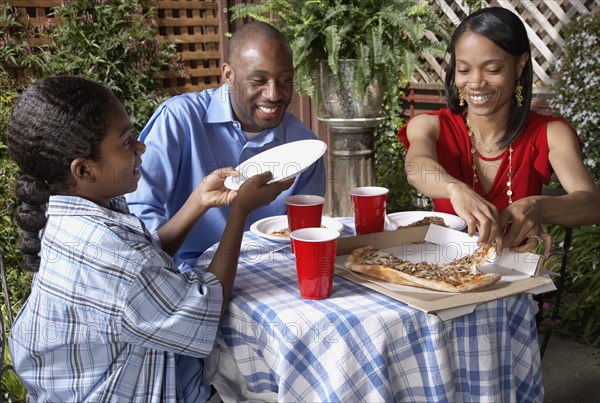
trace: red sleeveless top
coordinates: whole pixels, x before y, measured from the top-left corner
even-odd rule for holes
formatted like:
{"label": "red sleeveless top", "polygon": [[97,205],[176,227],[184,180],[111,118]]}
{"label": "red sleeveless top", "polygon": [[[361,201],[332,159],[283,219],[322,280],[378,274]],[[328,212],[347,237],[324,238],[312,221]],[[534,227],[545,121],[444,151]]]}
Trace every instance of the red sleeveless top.
{"label": "red sleeveless top", "polygon": [[[525,127],[517,138],[513,141],[512,168],[513,176],[512,181],[513,201],[532,195],[540,195],[544,183],[549,183],[553,170],[548,159],[548,145],[546,132],[547,122],[560,121],[567,123],[564,119],[530,112]],[[472,156],[470,149],[470,142],[464,118],[461,114],[454,114],[448,109],[444,108],[427,114],[438,115],[440,131],[436,149],[438,161],[450,175],[470,185],[473,183]],[[508,206],[507,186],[508,176],[508,153],[505,149],[498,171],[488,194],[484,195],[480,181],[475,182],[474,190],[497,208],[500,213]],[[434,211],[456,214],[449,199],[433,199]],[[398,136],[408,150],[410,145],[406,135],[406,124],[398,131]]]}

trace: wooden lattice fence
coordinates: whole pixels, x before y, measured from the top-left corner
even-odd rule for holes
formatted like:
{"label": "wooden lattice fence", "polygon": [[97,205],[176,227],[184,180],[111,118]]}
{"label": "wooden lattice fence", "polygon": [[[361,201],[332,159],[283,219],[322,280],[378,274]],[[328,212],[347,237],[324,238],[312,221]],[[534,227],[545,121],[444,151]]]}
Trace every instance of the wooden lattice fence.
{"label": "wooden lattice fence", "polygon": [[162,39],[175,41],[181,58],[185,64],[189,73],[185,78],[179,77],[173,73],[167,73],[163,82],[165,88],[171,93],[198,91],[219,85],[220,71],[220,64],[224,57],[223,51],[225,47],[220,45],[224,39],[223,33],[227,31],[228,24],[226,12],[222,1],[209,0],[205,1],[193,0],[156,0],[158,15],[159,34]]}
{"label": "wooden lattice fence", "polygon": [[[28,28],[45,26],[47,24],[53,24],[58,22],[57,19],[52,17],[53,12],[53,8],[61,5],[62,0],[32,0],[4,1],[0,0],[0,2],[7,4],[12,7],[12,11],[16,16],[18,21],[23,24]],[[5,65],[4,68],[8,73],[19,79],[23,79],[30,74],[30,70],[19,66],[9,65]],[[34,46],[47,45],[48,41],[44,38],[34,37],[27,41]],[[5,31],[11,31],[15,27],[8,27],[0,26],[0,30]]]}
{"label": "wooden lattice fence", "polygon": [[[511,10],[520,16],[525,24],[532,49],[532,58],[534,73],[534,84],[537,92],[546,93],[553,82],[549,72],[562,51],[563,39],[566,27],[573,18],[580,14],[587,14],[600,7],[600,0],[481,0],[485,6],[500,6]],[[444,73],[448,56],[444,58],[437,58],[426,54],[420,56],[423,67],[418,67],[413,77],[413,82],[430,84],[443,83],[445,75]],[[463,0],[429,0],[431,4],[440,9],[447,20],[455,27],[469,14],[469,9]],[[434,42],[438,40],[434,34],[430,32],[429,36]]]}
{"label": "wooden lattice fence", "polygon": [[[181,77],[174,73],[169,72],[164,75],[163,86],[170,93],[174,94],[201,90],[219,85],[220,77],[220,64],[224,57],[223,50],[227,40],[224,34],[229,28],[226,11],[226,0],[154,0],[146,3],[156,9],[158,30],[157,34],[161,40],[176,42],[178,55],[185,65],[186,69],[186,77]],[[9,4],[16,14],[18,21],[28,27],[41,27],[48,23],[53,24],[61,23],[53,15],[53,9],[61,5],[64,0],[0,0]],[[27,74],[27,69],[13,67],[8,70],[17,77]],[[28,40],[33,45],[48,45],[47,41],[38,37]]]}
{"label": "wooden lattice fence", "polygon": [[[1,3],[7,3],[11,6],[19,21],[29,27],[41,27],[49,23],[59,23],[56,19],[52,17],[53,11],[54,8],[60,6],[63,2],[63,0],[15,0],[6,1],[2,0]],[[48,43],[42,38],[30,38],[29,42],[33,45],[42,45]],[[1,27],[6,29],[6,27]]]}

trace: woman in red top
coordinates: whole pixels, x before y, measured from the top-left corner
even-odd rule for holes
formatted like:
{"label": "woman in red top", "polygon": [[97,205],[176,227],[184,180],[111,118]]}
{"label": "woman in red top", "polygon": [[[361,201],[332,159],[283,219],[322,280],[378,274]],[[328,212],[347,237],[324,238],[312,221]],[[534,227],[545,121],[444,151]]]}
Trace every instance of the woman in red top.
{"label": "woman in red top", "polygon": [[[499,252],[506,246],[517,252],[530,250],[537,246],[542,231],[541,222],[572,226],[577,226],[600,221],[600,194],[580,157],[580,142],[574,131],[563,119],[540,115],[530,111],[533,74],[530,46],[524,25],[516,15],[503,8],[494,7],[481,10],[467,17],[454,32],[449,48],[450,60],[446,70],[445,89],[448,108],[414,117],[398,134],[407,149],[405,168],[409,182],[420,191],[434,200],[434,210],[456,214],[466,221],[470,236],[479,231],[479,243],[497,242]],[[568,194],[560,197],[541,196],[543,183],[548,183],[554,171]]]}

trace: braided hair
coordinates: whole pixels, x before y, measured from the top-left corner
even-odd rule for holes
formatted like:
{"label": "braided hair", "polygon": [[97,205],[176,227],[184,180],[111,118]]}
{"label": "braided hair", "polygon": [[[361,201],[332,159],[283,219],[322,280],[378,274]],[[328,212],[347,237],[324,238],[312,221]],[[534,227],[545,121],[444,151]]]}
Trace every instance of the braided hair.
{"label": "braided hair", "polygon": [[96,161],[100,159],[100,144],[106,135],[110,125],[110,112],[118,100],[108,88],[87,79],[69,76],[44,78],[33,83],[17,98],[10,115],[7,132],[7,142],[9,154],[19,167],[22,175],[15,181],[15,193],[20,202],[15,211],[15,222],[23,231],[19,246],[24,254],[24,269],[36,272],[39,268],[41,243],[39,235],[46,223],[45,208],[51,194],[69,194],[74,184],[71,178],[70,170],[71,162],[78,157],[85,157]]}

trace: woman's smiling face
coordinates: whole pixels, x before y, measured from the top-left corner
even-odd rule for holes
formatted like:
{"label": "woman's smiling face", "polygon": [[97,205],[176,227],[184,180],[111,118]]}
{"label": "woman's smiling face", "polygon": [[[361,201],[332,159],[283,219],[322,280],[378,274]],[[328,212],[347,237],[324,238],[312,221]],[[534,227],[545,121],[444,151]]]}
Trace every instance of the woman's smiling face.
{"label": "woman's smiling face", "polygon": [[457,42],[455,48],[455,83],[464,97],[466,102],[469,106],[469,110],[478,114],[488,114],[493,113],[505,107],[510,107],[517,80],[523,70],[528,57],[527,53],[519,57],[506,52],[487,37],[468,31],[467,30]]}

